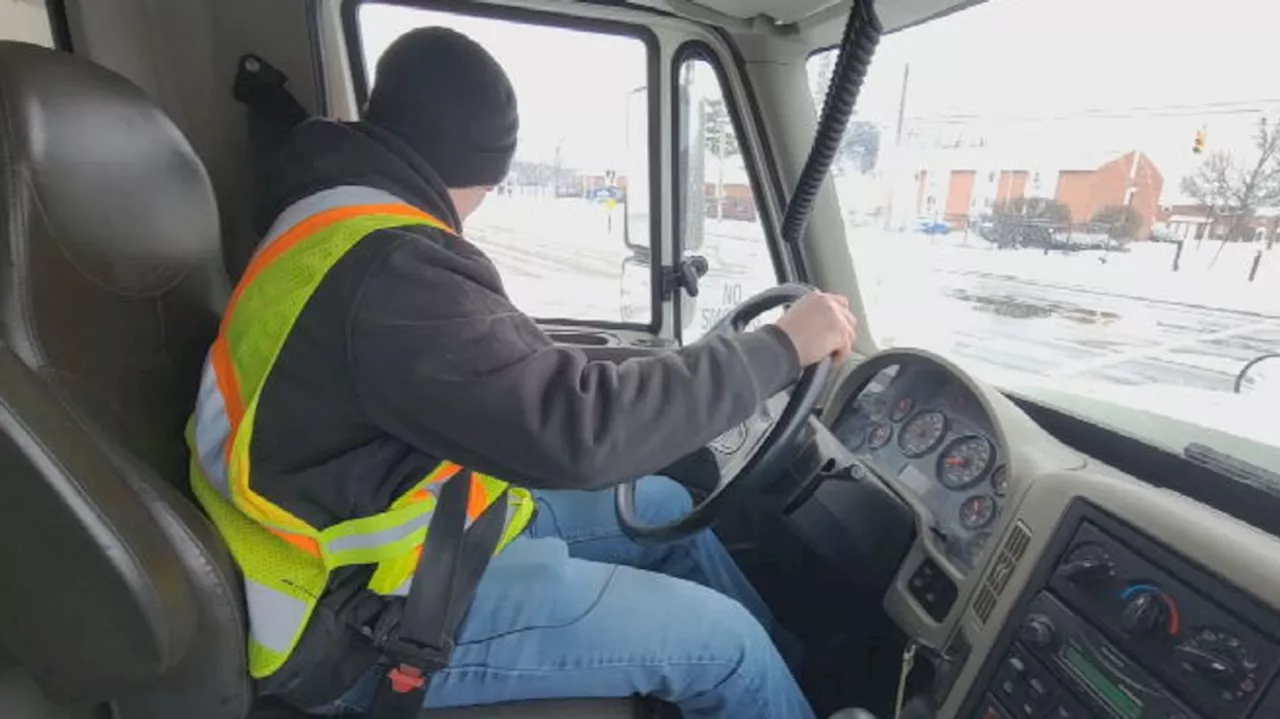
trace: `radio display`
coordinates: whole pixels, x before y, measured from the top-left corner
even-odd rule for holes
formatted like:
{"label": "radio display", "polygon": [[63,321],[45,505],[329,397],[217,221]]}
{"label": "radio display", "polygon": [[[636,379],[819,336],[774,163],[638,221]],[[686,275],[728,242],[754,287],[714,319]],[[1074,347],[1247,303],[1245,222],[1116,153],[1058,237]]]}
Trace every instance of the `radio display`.
{"label": "radio display", "polygon": [[1139,719],[1143,712],[1143,704],[1129,693],[1110,680],[1103,671],[1098,668],[1073,646],[1064,647],[1063,656],[1076,675],[1093,690],[1094,694],[1111,708],[1115,712],[1126,719]]}

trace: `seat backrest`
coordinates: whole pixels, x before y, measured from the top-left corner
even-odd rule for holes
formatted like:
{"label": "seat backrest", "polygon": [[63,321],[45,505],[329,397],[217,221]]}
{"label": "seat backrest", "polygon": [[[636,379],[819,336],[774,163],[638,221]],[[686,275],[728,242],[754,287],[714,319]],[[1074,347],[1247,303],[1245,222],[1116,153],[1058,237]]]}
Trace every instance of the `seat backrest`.
{"label": "seat backrest", "polygon": [[233,568],[216,534],[183,495],[187,473],[183,428],[196,396],[200,366],[227,295],[216,207],[207,173],[181,132],[139,88],[116,74],[73,56],[21,43],[0,42],[0,280],[0,467],[0,642],[27,669],[48,697],[67,702],[113,701],[117,716],[240,719],[247,709],[242,608]]}

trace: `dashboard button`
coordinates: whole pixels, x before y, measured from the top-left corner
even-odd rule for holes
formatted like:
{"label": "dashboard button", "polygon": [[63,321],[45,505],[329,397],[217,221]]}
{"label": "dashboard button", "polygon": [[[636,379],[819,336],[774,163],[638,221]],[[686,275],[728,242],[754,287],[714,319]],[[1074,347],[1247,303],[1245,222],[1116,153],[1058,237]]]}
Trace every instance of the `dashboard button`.
{"label": "dashboard button", "polygon": [[1046,719],[1089,719],[1090,715],[1085,712],[1075,700],[1068,696],[1064,695],[1059,697],[1053,704],[1050,709],[1046,714]]}
{"label": "dashboard button", "polygon": [[985,699],[978,712],[973,715],[974,719],[1012,719],[1009,715],[994,698],[988,695]]}

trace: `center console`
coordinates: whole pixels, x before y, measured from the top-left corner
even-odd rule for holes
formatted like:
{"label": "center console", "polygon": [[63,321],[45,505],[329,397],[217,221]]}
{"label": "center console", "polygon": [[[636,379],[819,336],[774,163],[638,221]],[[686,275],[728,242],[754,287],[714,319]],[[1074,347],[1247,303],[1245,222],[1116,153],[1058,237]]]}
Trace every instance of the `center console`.
{"label": "center console", "polygon": [[1280,616],[1210,573],[1178,556],[1117,519],[1082,501],[1071,508],[1014,610],[961,713],[961,719],[1280,719],[1280,684],[1276,678],[1280,662]]}

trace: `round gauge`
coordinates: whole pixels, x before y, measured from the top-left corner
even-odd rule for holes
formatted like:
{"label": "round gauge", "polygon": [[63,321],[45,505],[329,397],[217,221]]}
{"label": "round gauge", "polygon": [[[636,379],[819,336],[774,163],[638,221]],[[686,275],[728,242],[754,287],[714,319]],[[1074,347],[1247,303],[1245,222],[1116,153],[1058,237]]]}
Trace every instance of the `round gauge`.
{"label": "round gauge", "polygon": [[895,422],[901,422],[910,413],[914,406],[913,400],[909,397],[904,396],[898,399],[894,404],[890,415],[890,419]]}
{"label": "round gauge", "polygon": [[992,490],[996,497],[1003,497],[1007,495],[1008,489],[1008,475],[1007,466],[1002,465],[994,470],[991,479]]}
{"label": "round gauge", "polygon": [[959,516],[961,525],[966,529],[971,530],[980,529],[990,524],[996,515],[996,502],[990,495],[973,495],[966,499],[961,506]]}
{"label": "round gauge", "polygon": [[968,435],[953,440],[942,452],[938,461],[938,478],[942,485],[953,490],[963,489],[979,481],[991,468],[994,458],[992,443],[984,437],[976,435]]}
{"label": "round gauge", "polygon": [[904,454],[911,457],[919,457],[934,449],[942,440],[946,430],[947,422],[945,415],[935,410],[920,411],[904,425],[899,435],[899,444]]}
{"label": "round gauge", "polygon": [[836,435],[849,451],[855,452],[865,444],[867,439],[867,431],[866,427],[854,421],[849,421],[837,428]]}
{"label": "round gauge", "polygon": [[892,436],[892,428],[886,424],[877,424],[871,430],[869,436],[869,445],[871,449],[878,449],[883,447],[888,444]]}

